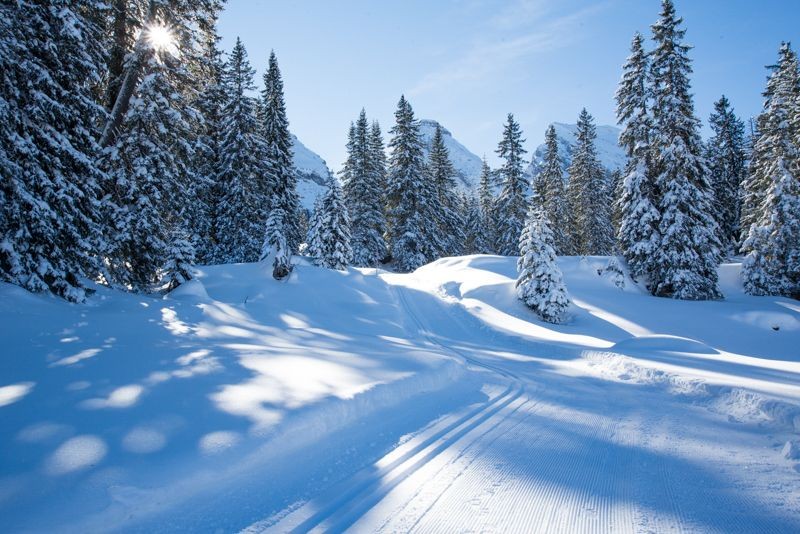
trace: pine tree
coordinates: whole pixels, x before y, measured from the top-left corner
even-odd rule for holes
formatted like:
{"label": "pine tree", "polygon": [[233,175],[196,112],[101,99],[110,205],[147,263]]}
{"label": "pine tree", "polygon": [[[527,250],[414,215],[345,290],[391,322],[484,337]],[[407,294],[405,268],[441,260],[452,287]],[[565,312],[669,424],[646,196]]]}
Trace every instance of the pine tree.
{"label": "pine tree", "polygon": [[766,103],[758,121],[758,136],[755,142],[747,192],[750,202],[754,203],[750,217],[754,220],[749,226],[743,249],[747,254],[743,267],[744,290],[753,295],[782,295],[800,297],[800,145],[796,131],[800,92],[797,56],[785,42],[781,47],[779,61],[768,81]]}
{"label": "pine tree", "polygon": [[256,261],[263,236],[263,214],[269,205],[267,195],[269,183],[265,166],[266,146],[262,137],[258,135],[254,99],[247,94],[256,88],[253,83],[254,71],[249,64],[246,50],[238,38],[226,66],[222,80],[226,99],[222,122],[220,168],[216,180],[220,194],[214,210],[215,216],[214,226],[216,249],[213,258],[216,263],[228,263]]}
{"label": "pine tree", "polygon": [[714,110],[709,119],[709,124],[714,134],[706,145],[707,158],[711,183],[715,194],[715,211],[722,250],[731,254],[739,241],[739,225],[741,206],[739,191],[744,177],[746,158],[745,152],[744,123],[736,117],[727,98],[723,95],[715,104]]}
{"label": "pine tree", "polygon": [[316,209],[315,222],[310,240],[313,244],[314,256],[318,265],[325,268],[341,270],[345,269],[352,262],[353,252],[350,243],[351,235],[349,218],[341,187],[335,179],[331,178],[328,185],[328,189]]}
{"label": "pine tree", "polygon": [[572,152],[572,161],[568,170],[569,176],[568,192],[572,221],[572,234],[571,239],[576,253],[583,255],[605,255],[610,253],[614,245],[610,214],[610,202],[604,170],[598,159],[595,146],[596,132],[592,116],[583,108],[577,123],[576,142]]}
{"label": "pine tree", "polygon": [[556,256],[553,246],[553,236],[550,230],[544,210],[540,207],[533,207],[529,212],[526,223],[520,238],[520,257],[517,264],[518,276],[516,284],[518,298],[537,313],[545,321],[558,324],[564,321],[570,304],[570,300],[563,282],[563,276],[556,262]]}
{"label": "pine tree", "polygon": [[569,232],[570,220],[569,208],[563,171],[559,160],[557,139],[555,129],[551,124],[546,131],[545,140],[546,147],[541,170],[535,180],[534,194],[541,204],[548,219],[551,223],[554,237],[554,247],[557,253],[564,255],[572,254],[573,250]]}
{"label": "pine tree", "polygon": [[286,227],[286,214],[280,206],[276,206],[270,210],[266,223],[265,234],[259,258],[259,261],[267,265],[271,265],[273,269],[273,278],[277,280],[281,280],[287,277],[291,272],[293,268],[291,261],[291,253],[286,237],[287,232]]}
{"label": "pine tree", "polygon": [[493,184],[493,177],[492,172],[484,155],[479,183],[478,196],[481,214],[482,231],[479,237],[477,252],[483,254],[494,254],[496,250],[495,200],[492,188]]}
{"label": "pine tree", "polygon": [[391,151],[387,191],[387,215],[392,257],[400,271],[411,271],[436,258],[437,251],[441,249],[436,233],[434,211],[434,204],[436,200],[436,191],[431,181],[425,178],[424,159],[418,123],[415,119],[411,106],[402,95],[395,113],[396,124],[390,131],[393,136],[389,144]]}
{"label": "pine tree", "polygon": [[282,209],[286,218],[285,222],[286,240],[290,250],[296,252],[302,238],[298,224],[298,214],[300,207],[299,197],[296,190],[297,179],[292,157],[292,141],[284,102],[283,83],[274,51],[270,54],[268,68],[264,76],[264,88],[262,92],[262,115],[260,119],[267,148],[266,160],[271,181],[271,205]]}
{"label": "pine tree", "polygon": [[717,267],[720,261],[716,222],[712,214],[713,192],[710,185],[698,130],[700,121],[695,117],[688,76],[693,71],[687,54],[690,47],[682,43],[685,32],[680,26],[683,20],[677,17],[671,0],[663,0],[661,17],[652,27],[655,46],[652,57],[654,135],[651,140],[655,185],[659,194],[658,209],[660,213],[659,228],[661,240],[655,254],[652,291],[655,295],[683,299],[701,300],[722,297],[717,285]]}
{"label": "pine tree", "polygon": [[382,155],[383,149],[379,126],[375,122],[370,129],[365,112],[363,108],[356,124],[351,124],[347,147],[348,156],[341,174],[344,185],[344,193],[348,211],[351,216],[353,263],[358,266],[374,266],[386,256],[386,244],[383,237],[385,230],[385,217],[383,211],[383,203],[385,172],[385,162]]}
{"label": "pine tree", "polygon": [[636,32],[631,43],[631,52],[623,69],[623,75],[616,93],[618,123],[622,128],[619,141],[628,158],[618,200],[620,222],[617,237],[622,252],[635,279],[642,277],[650,279],[655,269],[655,252],[660,243],[659,226],[660,213],[657,208],[657,193],[652,167],[650,139],[653,122],[648,105],[650,96],[648,57],[644,50],[642,36]]}
{"label": "pine tree", "polygon": [[528,185],[523,170],[523,156],[527,151],[522,148],[523,139],[519,125],[514,119],[513,114],[509,113],[507,119],[502,138],[496,151],[499,156],[504,162],[500,170],[502,178],[502,188],[496,203],[497,245],[498,253],[502,255],[515,255],[518,251],[519,236],[525,224],[528,205],[527,196]]}
{"label": "pine tree", "polygon": [[455,170],[449,156],[449,152],[444,142],[441,126],[437,124],[433,137],[427,165],[428,178],[433,184],[436,190],[436,198],[433,205],[435,222],[438,228],[440,238],[441,248],[438,252],[438,257],[458,255],[462,250],[465,237],[463,229],[464,222],[461,217],[456,190]]}
{"label": "pine tree", "polygon": [[102,238],[107,230],[100,220],[98,199],[105,176],[96,163],[99,150],[96,127],[102,120],[102,108],[95,103],[93,89],[100,82],[103,58],[97,38],[98,32],[87,15],[99,9],[99,2],[52,0],[37,2],[7,2],[0,5],[0,113],[0,279],[36,292],[49,291],[70,301],[82,301],[86,294],[83,278],[96,276],[101,269],[97,250],[105,248]]}

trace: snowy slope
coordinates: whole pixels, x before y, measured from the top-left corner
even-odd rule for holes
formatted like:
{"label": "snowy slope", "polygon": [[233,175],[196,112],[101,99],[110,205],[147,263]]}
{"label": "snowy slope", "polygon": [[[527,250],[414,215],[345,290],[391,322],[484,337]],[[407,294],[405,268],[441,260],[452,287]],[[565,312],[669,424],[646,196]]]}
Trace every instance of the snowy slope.
{"label": "snowy slope", "polygon": [[288,283],[274,283],[258,264],[203,267],[197,280],[161,300],[102,289],[83,307],[0,284],[0,471],[0,531],[288,531],[406,532],[411,531],[609,532],[670,531],[734,532],[800,532],[800,458],[787,458],[800,427],[800,304],[788,299],[743,295],[736,263],[721,266],[722,302],[686,302],[650,297],[629,281],[623,291],[598,273],[606,258],[559,258],[574,305],[570,323],[558,326],[540,322],[514,296],[515,257],[472,256],[443,259],[406,275],[359,268],[337,273],[301,264]]}
{"label": "snowy slope", "polygon": [[[618,143],[620,129],[613,126],[601,125],[596,127],[597,131],[596,147],[600,162],[608,170],[622,169],[626,161],[625,153]],[[576,124],[553,123],[558,141],[558,148],[562,163],[562,167],[565,171],[571,162],[572,146],[575,142]],[[543,142],[535,150],[531,156],[531,162],[528,168],[528,172],[532,177],[537,174],[543,161],[546,146]]]}
{"label": "snowy slope", "polygon": [[292,134],[292,139],[293,161],[298,174],[298,181],[297,188],[301,201],[302,206],[310,210],[312,209],[315,199],[326,191],[326,181],[330,175],[330,171],[327,166],[326,162],[318,155],[306,147],[296,136]]}
{"label": "snowy slope", "polygon": [[[445,145],[449,152],[450,159],[456,171],[458,185],[465,190],[471,190],[477,188],[481,172],[482,164],[481,158],[471,152],[452,136],[451,132],[442,126],[442,131]],[[437,124],[435,120],[423,119],[419,121],[420,125],[420,131],[423,141],[426,158],[428,156]]]}

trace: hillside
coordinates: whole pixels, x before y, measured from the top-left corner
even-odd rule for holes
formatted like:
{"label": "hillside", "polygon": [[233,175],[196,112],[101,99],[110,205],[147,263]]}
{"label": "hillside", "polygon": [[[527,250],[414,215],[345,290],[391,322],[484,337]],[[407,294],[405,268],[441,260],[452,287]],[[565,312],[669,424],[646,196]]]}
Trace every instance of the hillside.
{"label": "hillside", "polygon": [[514,297],[515,257],[472,256],[443,259],[407,275],[371,269],[325,270],[300,262],[288,283],[278,283],[257,263],[198,268],[198,278],[162,299],[99,288],[87,305],[71,305],[53,297],[33,295],[8,284],[0,285],[0,326],[5,349],[0,358],[0,531],[26,531],[185,530],[272,530],[435,531],[447,525],[460,529],[523,531],[531,526],[606,531],[797,531],[800,526],[800,494],[791,445],[800,431],[800,308],[794,300],[743,295],[736,263],[721,266],[724,302],[686,302],[650,297],[628,280],[623,291],[598,273],[606,258],[559,259],[574,304],[570,323],[556,327],[540,321]]}
{"label": "hillside", "polygon": [[[618,141],[620,130],[616,126],[600,125],[596,127],[597,132],[596,147],[599,161],[608,170],[622,169],[627,161],[623,149],[619,146]],[[558,141],[558,148],[563,170],[566,171],[571,162],[572,146],[575,142],[576,124],[553,123]],[[546,146],[543,141],[531,155],[531,162],[528,168],[528,173],[532,176],[537,174],[543,161]]]}

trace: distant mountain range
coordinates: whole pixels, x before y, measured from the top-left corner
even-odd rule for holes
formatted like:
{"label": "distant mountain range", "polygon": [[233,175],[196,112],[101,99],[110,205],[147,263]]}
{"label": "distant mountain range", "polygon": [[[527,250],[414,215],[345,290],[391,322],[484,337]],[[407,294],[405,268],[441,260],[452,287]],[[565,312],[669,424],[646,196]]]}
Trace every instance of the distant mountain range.
{"label": "distant mountain range", "polygon": [[[315,199],[325,191],[327,181],[331,173],[324,159],[304,145],[297,137],[293,135],[294,162],[298,176],[298,190],[303,207],[312,210]],[[455,139],[449,130],[442,126],[444,141],[457,174],[457,183],[463,190],[474,190],[478,186],[483,160]],[[611,170],[624,168],[626,155],[618,143],[620,128],[601,124],[597,129],[596,146],[599,160],[604,167]],[[575,140],[576,124],[552,123],[556,131],[562,168],[566,171],[571,161],[573,144]],[[438,121],[423,118],[419,123],[426,157],[430,150],[433,137]],[[531,161],[526,170],[529,176],[535,175],[541,168],[546,146],[542,143],[530,154]]]}

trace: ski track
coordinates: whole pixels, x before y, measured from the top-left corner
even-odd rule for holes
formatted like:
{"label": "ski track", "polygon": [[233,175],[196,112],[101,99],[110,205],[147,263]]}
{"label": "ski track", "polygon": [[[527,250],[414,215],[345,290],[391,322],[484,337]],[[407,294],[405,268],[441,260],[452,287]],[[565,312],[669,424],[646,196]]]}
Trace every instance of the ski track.
{"label": "ski track", "polygon": [[[501,392],[478,404],[434,422],[383,458],[304,505],[248,527],[245,532],[571,532],[591,534],[605,532],[800,532],[800,492],[792,485],[797,479],[788,469],[775,483],[779,500],[765,488],[747,480],[747,468],[774,469],[774,460],[761,457],[753,442],[764,437],[730,427],[730,422],[652,388],[621,385],[609,389],[591,381],[561,376],[538,376],[518,362],[487,362],[435,337],[420,318],[445,313],[440,301],[437,309],[419,310],[406,296],[407,288],[392,286],[399,308],[404,311],[409,335],[424,339],[436,349],[459,358],[504,384]],[[687,428],[683,417],[708,419],[710,439],[696,439]],[[468,315],[450,310],[449,315],[469,340]],[[670,404],[668,411],[648,409],[648,403]],[[722,430],[719,439],[713,439],[718,428]]]}

